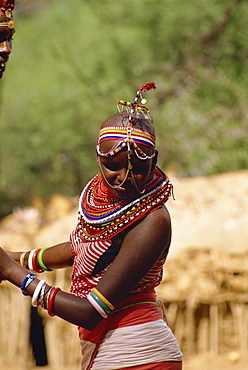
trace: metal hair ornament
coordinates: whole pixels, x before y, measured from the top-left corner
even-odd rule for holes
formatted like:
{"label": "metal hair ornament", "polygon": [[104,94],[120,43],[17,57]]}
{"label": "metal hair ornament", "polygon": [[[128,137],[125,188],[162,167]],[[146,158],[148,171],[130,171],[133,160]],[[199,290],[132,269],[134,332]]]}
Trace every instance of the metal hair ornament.
{"label": "metal hair ornament", "polygon": [[15,5],[15,0],[0,0],[0,16],[3,16],[7,18],[7,20],[0,20],[0,27],[8,27],[9,29],[13,29],[15,26],[12,13],[13,10]]}
{"label": "metal hair ornament", "polygon": [[[155,83],[151,82],[140,86],[140,87],[136,94],[136,96],[133,103],[125,101],[122,100],[117,103],[118,110],[121,111],[118,105],[125,106],[128,111],[130,112],[129,121],[129,122],[133,122],[131,115],[132,113],[137,112],[142,112],[148,116],[149,119],[149,109],[143,105],[146,104],[146,99],[143,98],[141,94],[153,89],[156,89]],[[138,104],[139,100],[141,103],[141,105]]]}
{"label": "metal hair ornament", "polygon": [[[125,102],[124,101],[120,101],[117,106],[118,108],[118,105],[126,106],[127,108],[131,107],[130,111],[128,108],[129,114],[129,120],[127,128],[127,143],[128,151],[127,149],[128,161],[128,169],[132,170],[131,159],[131,153],[132,155],[131,147],[131,143],[133,142],[132,138],[133,116],[134,112],[143,112],[143,114],[149,118],[150,118],[149,113],[149,109],[142,105],[137,104],[140,100],[142,104],[146,104],[146,99],[143,99],[142,95],[141,94],[153,89],[156,89],[155,83],[151,82],[140,86],[140,87],[137,92],[133,103]],[[140,155],[142,151],[140,150],[136,152],[136,154],[140,159],[146,159],[149,157]],[[137,146],[135,149],[137,150]],[[139,152],[138,156],[137,152]]]}

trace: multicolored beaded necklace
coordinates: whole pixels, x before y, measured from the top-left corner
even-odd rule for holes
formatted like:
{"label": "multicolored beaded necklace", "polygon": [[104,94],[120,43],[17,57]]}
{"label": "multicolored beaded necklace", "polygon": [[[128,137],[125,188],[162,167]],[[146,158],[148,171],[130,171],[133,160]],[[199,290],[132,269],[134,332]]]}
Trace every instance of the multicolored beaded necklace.
{"label": "multicolored beaded necklace", "polygon": [[168,178],[157,166],[150,176],[143,195],[129,202],[114,197],[111,191],[104,183],[101,174],[96,175],[86,186],[82,193],[79,201],[78,228],[82,238],[86,241],[106,240],[111,238],[121,231],[133,224],[143,219],[151,211],[161,207],[167,201],[171,194],[173,187]]}

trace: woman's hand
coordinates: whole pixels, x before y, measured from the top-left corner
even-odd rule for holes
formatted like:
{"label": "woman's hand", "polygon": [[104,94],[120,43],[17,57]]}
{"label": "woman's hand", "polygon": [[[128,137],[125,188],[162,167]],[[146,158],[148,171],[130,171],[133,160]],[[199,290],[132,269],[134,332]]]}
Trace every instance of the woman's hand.
{"label": "woman's hand", "polygon": [[4,279],[5,281],[4,276],[3,278],[0,274],[0,285]]}

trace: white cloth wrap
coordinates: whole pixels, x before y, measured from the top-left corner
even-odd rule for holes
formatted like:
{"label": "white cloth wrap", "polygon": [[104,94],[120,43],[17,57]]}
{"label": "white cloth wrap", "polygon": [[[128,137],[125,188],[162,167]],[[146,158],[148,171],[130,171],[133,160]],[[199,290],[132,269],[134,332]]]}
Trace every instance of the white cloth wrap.
{"label": "white cloth wrap", "polygon": [[166,361],[182,361],[182,355],[172,331],[163,319],[158,320],[132,326],[117,328],[108,332],[100,346],[92,367],[92,370],[109,370],[140,365],[150,363]]}

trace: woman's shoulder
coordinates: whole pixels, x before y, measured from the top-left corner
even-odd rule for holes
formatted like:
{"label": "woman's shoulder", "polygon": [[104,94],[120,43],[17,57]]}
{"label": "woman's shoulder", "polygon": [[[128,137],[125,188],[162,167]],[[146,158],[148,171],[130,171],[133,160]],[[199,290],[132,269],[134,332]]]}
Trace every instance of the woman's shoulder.
{"label": "woman's shoulder", "polygon": [[169,212],[166,206],[164,204],[163,206],[150,212],[144,220],[146,220],[148,224],[149,223],[156,223],[158,227],[163,225],[166,226],[166,225],[170,226],[171,224],[171,220]]}
{"label": "woman's shoulder", "polygon": [[147,240],[150,244],[159,246],[159,248],[163,248],[167,247],[170,243],[171,237],[171,222],[170,215],[167,208],[163,206],[151,212],[136,226],[127,234],[128,238],[135,238],[135,240]]}

